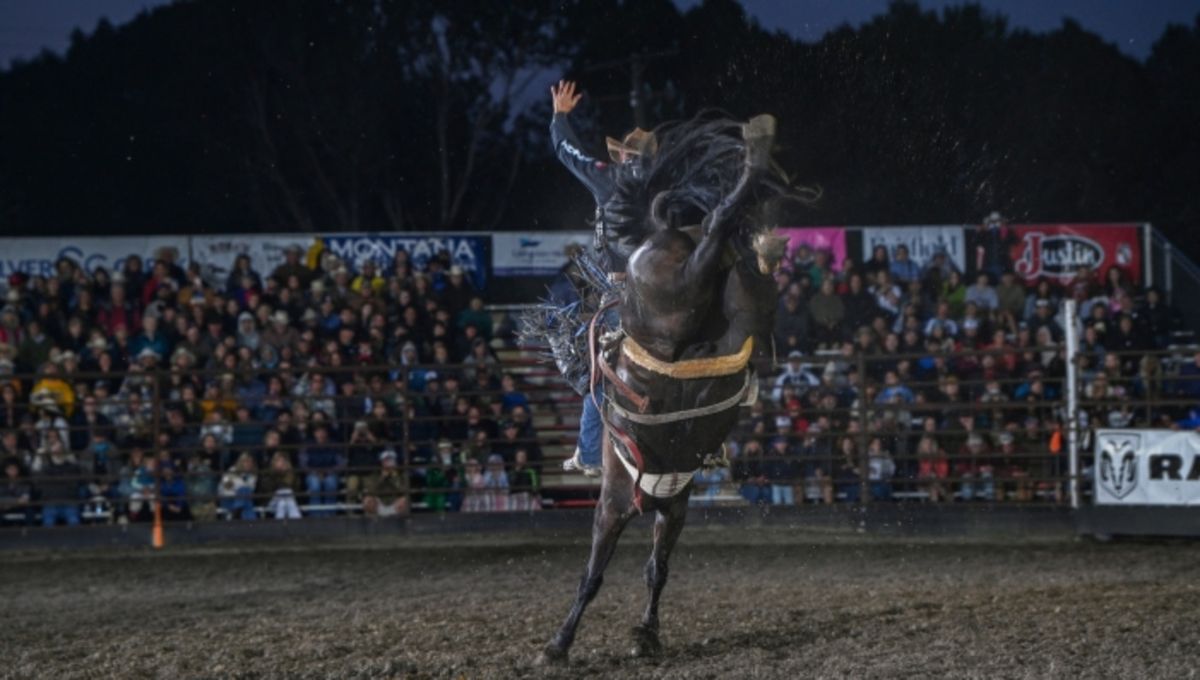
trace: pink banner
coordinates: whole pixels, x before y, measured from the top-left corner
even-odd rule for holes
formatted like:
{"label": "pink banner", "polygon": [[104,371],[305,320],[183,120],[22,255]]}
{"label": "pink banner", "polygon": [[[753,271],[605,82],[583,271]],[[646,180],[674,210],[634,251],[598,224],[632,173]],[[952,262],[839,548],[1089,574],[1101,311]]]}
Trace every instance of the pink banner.
{"label": "pink banner", "polygon": [[797,249],[802,244],[806,244],[814,251],[822,250],[832,253],[831,267],[836,271],[840,270],[846,255],[846,236],[844,227],[788,227],[776,229],[777,233],[788,237],[788,259],[789,267]]}

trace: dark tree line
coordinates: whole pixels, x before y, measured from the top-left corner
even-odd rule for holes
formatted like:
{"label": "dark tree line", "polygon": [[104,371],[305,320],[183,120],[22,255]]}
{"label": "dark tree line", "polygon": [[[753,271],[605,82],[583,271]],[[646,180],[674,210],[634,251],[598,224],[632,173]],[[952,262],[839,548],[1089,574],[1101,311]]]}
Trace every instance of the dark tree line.
{"label": "dark tree line", "polygon": [[65,57],[44,56],[0,74],[0,218],[4,233],[106,233],[156,231],[580,228],[590,212],[589,198],[554,161],[548,152],[546,83],[559,72],[579,80],[588,94],[578,116],[581,132],[597,142],[631,128],[631,56],[640,57],[641,114],[651,124],[714,107],[742,116],[769,110],[781,120],[780,162],[798,182],[823,188],[823,199],[783,217],[794,224],[936,223],[974,220],[993,209],[1019,220],[1152,220],[1189,248],[1185,232],[1200,219],[1200,87],[1200,22],[1168,28],[1144,65],[1070,21],[1049,35],[1010,29],[1004,18],[969,5],[935,14],[903,1],[861,28],[841,27],[813,45],[759,27],[734,0],[708,0],[683,13],[669,0],[539,0],[505,3],[459,0],[307,0],[245,3],[228,0],[186,0],[142,15],[118,29],[102,22],[89,36],[77,32]]}

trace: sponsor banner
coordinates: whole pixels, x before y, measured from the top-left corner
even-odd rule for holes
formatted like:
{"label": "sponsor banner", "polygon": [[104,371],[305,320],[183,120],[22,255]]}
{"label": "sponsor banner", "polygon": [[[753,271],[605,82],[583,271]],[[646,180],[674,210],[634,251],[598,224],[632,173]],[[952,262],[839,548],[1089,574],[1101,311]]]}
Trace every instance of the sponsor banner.
{"label": "sponsor banner", "polygon": [[528,276],[554,276],[567,262],[566,249],[572,245],[589,246],[593,239],[592,233],[585,231],[562,232],[495,233],[492,237],[492,274],[499,277]]}
{"label": "sponsor banner", "polygon": [[1118,266],[1135,282],[1141,282],[1143,260],[1138,224],[1034,224],[1010,226],[1015,236],[1010,239],[1010,255],[1014,270],[1028,282],[1044,277],[1055,279],[1062,283],[1070,279],[1081,266],[1089,266],[1101,276],[1112,266]]}
{"label": "sponsor banner", "polygon": [[910,259],[922,267],[940,250],[944,250],[950,259],[960,272],[965,272],[967,263],[964,228],[958,225],[927,225],[921,226],[886,227],[865,227],[861,228],[862,238],[861,263],[870,259],[876,246],[883,245],[888,249],[889,258],[893,257],[897,246],[904,245],[908,248]]}
{"label": "sponsor banner", "polygon": [[324,235],[325,249],[337,255],[352,268],[356,269],[366,260],[373,260],[385,271],[389,271],[397,251],[403,250],[408,252],[416,270],[423,270],[429,261],[443,250],[449,253],[452,263],[461,267],[471,278],[476,288],[482,290],[486,285],[490,236],[455,234],[422,234],[397,233],[393,234],[346,234]]}
{"label": "sponsor banner", "polygon": [[102,267],[110,271],[122,268],[124,259],[131,255],[150,259],[160,247],[174,247],[181,259],[187,257],[187,236],[125,236],[103,237],[69,237],[0,238],[0,277],[6,279],[9,275],[19,272],[32,276],[49,276],[54,272],[55,262],[62,257],[70,258],[90,272]]}
{"label": "sponsor banner", "polygon": [[264,277],[269,276],[285,259],[286,250],[292,246],[300,247],[305,254],[320,238],[311,234],[292,234],[203,235],[191,237],[191,260],[219,274],[226,274],[231,271],[236,257],[244,254],[249,256],[254,270]]}
{"label": "sponsor banner", "polygon": [[776,229],[777,234],[788,237],[787,261],[790,265],[796,251],[801,244],[807,244],[813,251],[824,250],[832,253],[832,267],[835,271],[840,270],[846,255],[846,235],[844,227],[788,227]]}
{"label": "sponsor banner", "polygon": [[1094,500],[1096,504],[1157,505],[1200,505],[1200,433],[1191,431],[1149,430],[1096,430],[1095,438]]}

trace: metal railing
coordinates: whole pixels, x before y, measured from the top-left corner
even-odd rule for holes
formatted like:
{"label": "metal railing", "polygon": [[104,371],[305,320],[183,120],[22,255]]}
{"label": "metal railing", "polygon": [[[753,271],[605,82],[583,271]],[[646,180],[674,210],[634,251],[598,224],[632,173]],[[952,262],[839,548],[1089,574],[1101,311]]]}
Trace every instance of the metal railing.
{"label": "metal railing", "polygon": [[[551,369],[520,353],[492,366],[356,366],[345,368],[194,370],[9,377],[0,390],[0,449],[0,458],[20,461],[19,476],[9,480],[0,515],[8,524],[25,524],[73,505],[80,521],[150,521],[154,504],[163,504],[167,520],[331,514],[528,510],[593,504],[598,484],[560,471],[560,462],[574,450],[581,401]],[[760,400],[744,414],[727,444],[731,466],[698,473],[694,502],[766,504],[916,502],[1065,503],[1070,496],[1087,496],[1089,427],[1127,417],[1128,423],[1158,425],[1179,422],[1195,404],[1199,373],[1192,353],[1184,349],[1110,354],[1118,359],[1107,373],[1064,345],[900,354],[830,353],[806,358],[808,374],[791,382],[769,367],[759,367]],[[1070,418],[1068,366],[1078,368],[1077,418]],[[387,451],[394,453],[394,472],[383,471]],[[1017,371],[988,372],[996,365],[1024,367]],[[117,387],[109,394],[95,386],[99,380]],[[514,389],[496,388],[509,375]],[[1078,466],[1069,466],[1074,441]],[[25,503],[12,493],[27,488]],[[486,378],[464,380],[478,369]],[[462,374],[457,387],[448,374]]]}

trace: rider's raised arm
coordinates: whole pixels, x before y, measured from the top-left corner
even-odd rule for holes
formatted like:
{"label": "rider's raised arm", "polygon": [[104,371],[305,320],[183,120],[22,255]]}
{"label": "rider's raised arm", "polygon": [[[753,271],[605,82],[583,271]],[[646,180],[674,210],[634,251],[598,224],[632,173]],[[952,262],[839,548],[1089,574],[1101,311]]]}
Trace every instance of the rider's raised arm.
{"label": "rider's raised arm", "polygon": [[550,126],[551,138],[556,157],[582,182],[596,198],[597,202],[601,203],[611,195],[613,183],[608,163],[595,158],[584,151],[569,121],[568,113],[555,113]]}

